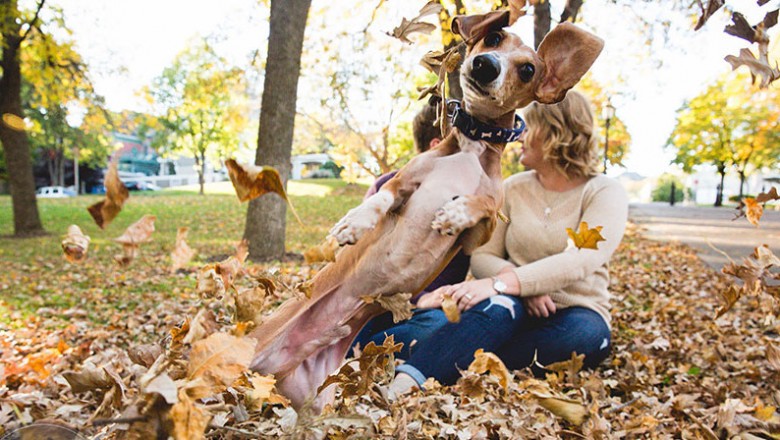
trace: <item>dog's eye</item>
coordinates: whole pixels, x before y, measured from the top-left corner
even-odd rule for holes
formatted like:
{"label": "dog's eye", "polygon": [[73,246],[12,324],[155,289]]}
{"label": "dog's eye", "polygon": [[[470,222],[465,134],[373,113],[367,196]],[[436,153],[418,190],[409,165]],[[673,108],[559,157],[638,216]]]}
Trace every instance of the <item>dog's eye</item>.
{"label": "dog's eye", "polygon": [[522,81],[527,83],[531,81],[535,72],[535,68],[533,64],[529,63],[524,63],[526,64],[521,65],[519,69],[519,74]]}
{"label": "dog's eye", "polygon": [[497,47],[500,43],[502,41],[503,35],[499,32],[492,32],[486,36],[483,41],[484,41],[485,46],[490,47]]}

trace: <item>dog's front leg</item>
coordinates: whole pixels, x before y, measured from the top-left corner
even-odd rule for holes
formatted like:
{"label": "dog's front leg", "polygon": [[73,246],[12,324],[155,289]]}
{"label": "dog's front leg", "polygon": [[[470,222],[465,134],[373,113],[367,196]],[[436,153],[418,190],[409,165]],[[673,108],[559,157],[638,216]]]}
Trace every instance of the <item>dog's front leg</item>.
{"label": "dog's front leg", "polygon": [[375,227],[378,222],[390,209],[395,203],[395,194],[391,191],[383,188],[375,194],[356,207],[352,209],[328,232],[338,241],[339,245],[352,244],[356,243],[365,232]]}
{"label": "dog's front leg", "polygon": [[493,197],[484,195],[468,195],[466,196],[458,196],[448,202],[436,212],[431,227],[443,235],[458,235],[463,231],[476,225],[483,219],[488,218],[494,218],[497,214],[497,205],[496,201]]}

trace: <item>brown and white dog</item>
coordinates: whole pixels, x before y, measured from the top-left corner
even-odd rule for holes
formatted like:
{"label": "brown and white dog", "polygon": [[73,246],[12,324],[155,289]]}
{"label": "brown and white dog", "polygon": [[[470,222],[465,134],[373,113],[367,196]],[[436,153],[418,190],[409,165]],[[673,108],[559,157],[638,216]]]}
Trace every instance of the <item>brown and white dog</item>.
{"label": "brown and white dog", "polygon": [[[497,213],[502,203],[500,156],[506,144],[474,140],[455,128],[437,147],[414,158],[374,195],[352,210],[332,228],[331,233],[344,247],[334,262],[324,267],[313,279],[310,299],[290,299],[251,333],[258,341],[252,369],[265,374],[274,373],[280,391],[298,408],[315,395],[317,388],[341,365],[353,339],[368,319],[382,312],[378,305],[365,303],[360,297],[421,291],[442,269],[461,247],[468,253],[488,240],[496,224]],[[467,56],[461,69],[461,83],[464,93],[463,110],[482,123],[496,127],[513,128],[516,110],[536,101],[551,103],[560,101],[588,70],[601,51],[603,40],[568,23],[560,24],[543,40],[537,52],[522,43],[520,38],[503,30],[508,24],[508,11],[455,17],[451,28],[468,42]],[[320,408],[332,398],[326,391],[314,403],[314,408]]]}

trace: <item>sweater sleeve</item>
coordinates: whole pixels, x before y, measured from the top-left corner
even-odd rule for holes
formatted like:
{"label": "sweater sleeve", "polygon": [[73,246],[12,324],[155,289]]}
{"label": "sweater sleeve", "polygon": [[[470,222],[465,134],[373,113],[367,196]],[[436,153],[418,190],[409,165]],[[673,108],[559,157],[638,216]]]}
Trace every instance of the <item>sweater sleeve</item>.
{"label": "sweater sleeve", "polygon": [[[515,267],[515,265],[508,260],[505,241],[508,224],[499,219],[491,237],[489,241],[474,251],[471,258],[471,271],[475,278],[480,279],[494,276],[501,270],[507,267]],[[506,215],[510,212],[509,205],[509,197],[505,197],[503,210]]]}
{"label": "sweater sleeve", "polygon": [[596,190],[588,199],[583,201],[583,210],[581,221],[587,222],[590,228],[603,225],[601,235],[607,240],[598,243],[598,250],[578,249],[570,242],[568,247],[562,252],[519,267],[514,270],[521,285],[521,296],[531,296],[549,293],[559,290],[594,273],[597,269],[607,264],[622,239],[626,226],[628,211],[628,202],[625,190],[616,182],[612,182]]}

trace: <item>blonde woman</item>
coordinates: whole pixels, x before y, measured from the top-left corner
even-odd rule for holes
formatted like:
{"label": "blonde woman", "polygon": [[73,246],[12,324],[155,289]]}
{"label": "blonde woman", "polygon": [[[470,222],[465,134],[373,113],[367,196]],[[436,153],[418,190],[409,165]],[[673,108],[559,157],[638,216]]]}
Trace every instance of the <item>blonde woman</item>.
{"label": "blonde woman", "polygon": [[[459,376],[458,370],[467,368],[478,348],[496,353],[511,370],[533,366],[534,355],[541,365],[569,359],[572,353],[585,354],[585,367],[596,366],[608,356],[610,347],[610,303],[608,262],[623,237],[628,210],[626,194],[620,185],[597,171],[597,137],[590,102],[581,94],[571,90],[562,102],[550,105],[534,103],[523,113],[528,127],[521,138],[523,144],[521,161],[527,171],[509,177],[504,183],[505,198],[503,210],[511,220],[508,224],[500,221],[489,242],[474,252],[471,259],[471,271],[476,279],[442,287],[420,298],[418,307],[440,308],[442,294],[451,294],[463,312],[460,323],[444,325],[419,344],[405,364],[399,366],[394,388],[397,393],[421,384],[431,376],[445,384],[453,384]],[[578,249],[568,242],[566,227],[576,230],[583,220],[591,227],[601,226],[605,241],[598,243],[598,250]]]}

